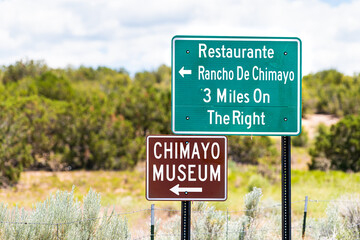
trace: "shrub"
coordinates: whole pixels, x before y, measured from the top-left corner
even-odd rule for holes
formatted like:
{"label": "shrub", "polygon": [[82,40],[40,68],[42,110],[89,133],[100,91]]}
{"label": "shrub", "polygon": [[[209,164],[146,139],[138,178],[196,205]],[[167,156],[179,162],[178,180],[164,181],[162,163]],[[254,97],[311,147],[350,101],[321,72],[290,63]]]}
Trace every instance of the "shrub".
{"label": "shrub", "polygon": [[205,202],[196,202],[193,207],[193,211],[198,213],[194,217],[192,222],[193,224],[192,228],[194,233],[191,239],[198,240],[209,240],[224,239],[223,231],[224,230],[224,224],[226,221],[226,217],[224,212],[215,210],[215,207],[209,205]]}
{"label": "shrub", "polygon": [[[245,210],[244,208],[245,215],[243,216],[231,218],[226,212],[215,210],[215,207],[211,206],[205,202],[195,202],[192,209],[192,231],[191,233],[192,239],[210,239],[208,240],[225,239],[249,240],[258,239],[260,240],[265,239],[270,239],[265,236],[266,232],[256,231],[259,226],[258,225],[259,208],[258,208],[262,193],[261,189],[257,188],[253,188],[253,190],[245,196]],[[156,238],[159,239],[179,239],[180,229],[181,220],[179,215],[175,215],[159,232]]]}
{"label": "shrub", "polygon": [[276,155],[277,151],[269,137],[265,136],[247,137],[249,136],[229,136],[228,139],[229,150],[228,154],[231,159],[236,162],[251,164],[258,164],[260,158],[272,157]]}
{"label": "shrub", "polygon": [[[0,204],[0,239],[67,239],[71,240],[82,239],[130,239],[130,235],[126,219],[116,215],[113,210],[109,215],[106,210],[103,216],[100,215],[101,206],[100,203],[100,195],[90,189],[89,193],[84,197],[83,206],[74,197],[74,187],[71,192],[63,191],[59,191],[44,201],[36,204],[32,211],[27,211],[16,207],[12,209],[8,209],[6,205]],[[17,221],[18,224],[12,223]]]}
{"label": "shrub", "polygon": [[314,74],[310,74],[303,77],[303,113],[310,113],[314,112],[332,114],[339,116],[344,116],[348,114],[357,114],[360,110],[360,85],[359,76],[352,77],[343,75],[343,74],[335,70],[327,70]]}
{"label": "shrub", "polygon": [[247,188],[248,192],[252,192],[255,189],[264,188],[269,187],[270,184],[266,178],[262,176],[257,174],[254,174],[250,177]]}
{"label": "shrub", "polygon": [[351,170],[356,172],[360,171],[360,116],[350,115],[347,116],[336,124],[332,126],[329,132],[322,130],[321,131],[316,139],[315,147],[310,150],[310,153],[312,157],[312,162],[310,166],[311,169],[320,168],[319,159],[325,158],[330,160],[330,168],[345,171]]}
{"label": "shrub", "polygon": [[245,215],[251,218],[255,218],[257,214],[258,209],[257,209],[261,198],[262,196],[262,192],[261,188],[257,188],[255,186],[252,190],[252,191],[245,195],[245,211],[246,209]]}
{"label": "shrub", "polygon": [[236,220],[237,224],[236,223],[237,227],[233,230],[238,233],[237,239],[241,240],[256,239],[264,239],[265,236],[264,236],[262,232],[258,232],[256,231],[258,218],[259,209],[258,208],[259,203],[262,196],[262,192],[260,188],[258,188],[254,187],[251,192],[245,195],[244,201],[245,203],[245,215]]}
{"label": "shrub", "polygon": [[301,133],[297,136],[292,137],[292,142],[293,146],[299,147],[303,147],[307,146],[309,140],[308,133],[303,126],[302,129]]}
{"label": "shrub", "polygon": [[69,80],[64,76],[57,76],[54,72],[48,71],[44,73],[40,75],[40,76],[37,80],[37,85],[39,94],[51,99],[58,100],[68,100],[72,99],[74,92],[72,88]]}
{"label": "shrub", "polygon": [[7,67],[2,67],[4,72],[2,82],[6,84],[12,82],[16,82],[20,80],[25,77],[36,77],[47,70],[48,68],[45,63],[41,61],[27,60],[26,61],[20,60],[21,61],[17,61],[14,65],[10,65]]}
{"label": "shrub", "polygon": [[323,218],[316,221],[310,218],[308,222],[312,227],[312,231],[306,235],[311,235],[315,239],[334,239],[351,240],[360,238],[360,195],[345,195],[334,201],[328,204],[326,211],[326,218]]}
{"label": "shrub", "polygon": [[[49,100],[43,97],[33,96],[28,97],[10,97],[0,104],[0,139],[1,143],[0,157],[3,161],[0,164],[0,172],[9,172],[16,173],[16,175],[3,174],[2,177],[6,176],[8,182],[12,183],[16,183],[20,175],[21,170],[30,166],[47,168],[51,165],[59,169],[61,164],[59,154],[54,151],[59,146],[60,142],[58,137],[58,133],[63,130],[58,131],[58,118],[64,107],[63,103]],[[17,169],[20,171],[13,171]]]}
{"label": "shrub", "polygon": [[19,114],[19,109],[12,104],[13,103],[5,102],[0,104],[0,186],[4,186],[11,185],[17,182],[23,169],[29,166],[33,162],[33,158],[31,154],[32,150],[32,146],[28,143],[29,121],[23,113]]}
{"label": "shrub", "polygon": [[321,123],[318,127],[317,131],[317,135],[315,139],[315,146],[309,149],[309,153],[311,156],[311,161],[309,165],[309,170],[313,170],[317,169],[325,171],[330,169],[331,164],[329,159],[327,159],[324,152],[325,148],[328,148],[329,144],[330,144],[327,138],[328,133],[329,135],[329,130],[327,126]]}
{"label": "shrub", "polygon": [[[137,154],[140,154],[142,145],[136,146],[136,149],[133,148],[133,142],[139,143],[132,124],[121,116],[117,116],[113,114],[104,106],[98,103],[100,96],[94,96],[93,99],[82,99],[68,105],[64,111],[59,117],[56,132],[60,141],[55,150],[63,155],[63,162],[75,169],[81,168],[90,169],[125,169],[135,166],[139,158]],[[89,100],[91,104],[83,103]]]}

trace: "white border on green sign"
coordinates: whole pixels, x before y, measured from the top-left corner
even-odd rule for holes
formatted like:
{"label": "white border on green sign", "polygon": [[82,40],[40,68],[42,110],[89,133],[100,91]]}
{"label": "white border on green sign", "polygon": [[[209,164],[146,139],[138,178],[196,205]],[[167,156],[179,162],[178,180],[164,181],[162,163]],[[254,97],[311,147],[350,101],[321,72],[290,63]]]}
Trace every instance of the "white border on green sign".
{"label": "white border on green sign", "polygon": [[301,41],[299,38],[275,37],[206,37],[184,36],[174,36],[172,40],[172,68],[175,66],[175,40],[190,40],[223,41],[267,41],[272,42],[276,41],[297,42],[298,46],[298,57],[297,62],[298,66],[297,73],[297,79],[298,87],[297,85],[298,94],[297,105],[298,123],[296,132],[243,132],[221,131],[176,131],[175,128],[175,75],[177,71],[174,69],[172,69],[172,130],[175,134],[197,134],[204,135],[208,134],[221,135],[267,135],[274,136],[299,135],[301,131]]}

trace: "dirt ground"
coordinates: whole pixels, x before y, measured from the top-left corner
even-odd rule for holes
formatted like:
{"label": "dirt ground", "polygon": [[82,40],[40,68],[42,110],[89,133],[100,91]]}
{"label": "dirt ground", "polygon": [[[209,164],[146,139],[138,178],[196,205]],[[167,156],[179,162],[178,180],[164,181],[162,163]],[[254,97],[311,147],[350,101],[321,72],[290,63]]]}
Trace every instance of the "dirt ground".
{"label": "dirt ground", "polygon": [[309,115],[302,119],[302,124],[304,128],[305,128],[309,135],[309,138],[312,139],[315,137],[317,126],[321,123],[325,124],[326,126],[330,126],[338,122],[340,119],[333,116],[334,115],[318,114],[312,114],[314,115]]}

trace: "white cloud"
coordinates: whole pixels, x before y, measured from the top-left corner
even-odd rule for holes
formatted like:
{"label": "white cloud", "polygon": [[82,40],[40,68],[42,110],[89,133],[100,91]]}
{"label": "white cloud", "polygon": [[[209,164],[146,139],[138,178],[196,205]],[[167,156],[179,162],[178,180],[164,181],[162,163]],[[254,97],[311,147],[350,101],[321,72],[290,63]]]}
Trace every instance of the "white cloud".
{"label": "white cloud", "polygon": [[358,12],[360,1],[345,1],[341,3],[334,1],[307,0],[303,1],[291,0],[227,0],[173,1],[157,0],[147,1],[143,0],[121,1],[81,0],[77,1],[13,0],[0,1],[0,64],[10,64],[21,58],[43,59],[52,67],[62,67],[70,64],[76,66],[82,64],[90,66],[103,65],[116,68],[124,67],[132,72],[154,69],[163,63],[170,65],[171,54],[170,49],[171,38],[176,34],[197,35],[267,36],[295,36],[301,38],[303,43],[303,74],[330,68],[335,68],[347,74],[360,73],[360,16]]}

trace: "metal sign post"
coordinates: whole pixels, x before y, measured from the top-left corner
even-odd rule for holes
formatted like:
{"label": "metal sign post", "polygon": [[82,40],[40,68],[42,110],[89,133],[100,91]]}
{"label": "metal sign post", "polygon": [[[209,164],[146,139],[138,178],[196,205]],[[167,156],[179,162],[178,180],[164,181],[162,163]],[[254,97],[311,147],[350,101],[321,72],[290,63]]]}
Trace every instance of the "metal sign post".
{"label": "metal sign post", "polygon": [[[181,201],[181,240],[190,240],[191,222],[191,201],[225,201],[227,197],[227,138],[223,136],[183,136],[161,135],[147,136],[146,187],[146,199],[153,200]],[[152,204],[151,239],[154,239],[154,222],[153,215],[154,208]]]}
{"label": "metal sign post", "polygon": [[181,204],[181,240],[190,240],[191,224],[191,201],[182,201]]}
{"label": "metal sign post", "polygon": [[[172,114],[171,121],[173,134],[246,135],[273,136],[282,136],[282,239],[291,239],[291,161],[290,136],[295,136],[301,133],[301,78],[302,46],[300,38],[286,37],[232,37],[210,36],[175,36],[172,40],[172,60],[171,64],[172,76],[171,86]],[[210,161],[201,162],[202,158],[197,159],[192,157],[185,161],[179,161],[168,155],[175,152],[169,148],[169,142],[156,141],[153,145],[148,145],[148,149],[154,149],[148,154],[147,169],[147,200],[182,200],[182,239],[190,239],[190,200],[226,200],[222,186],[227,187],[226,182],[222,182],[226,174],[227,165],[221,165],[220,162],[210,163],[215,158]],[[213,180],[205,181],[209,178],[199,174],[208,171]],[[192,156],[202,155],[198,149],[193,147]],[[204,157],[208,149],[207,145],[202,145]],[[172,177],[175,171],[180,173],[179,177]],[[182,147],[183,153],[185,148],[183,143],[178,142]],[[219,187],[210,184],[218,183]],[[215,190],[221,190],[215,194]]]}
{"label": "metal sign post", "polygon": [[282,169],[282,240],[291,240],[291,136],[281,136],[281,145],[282,159],[281,163]]}

